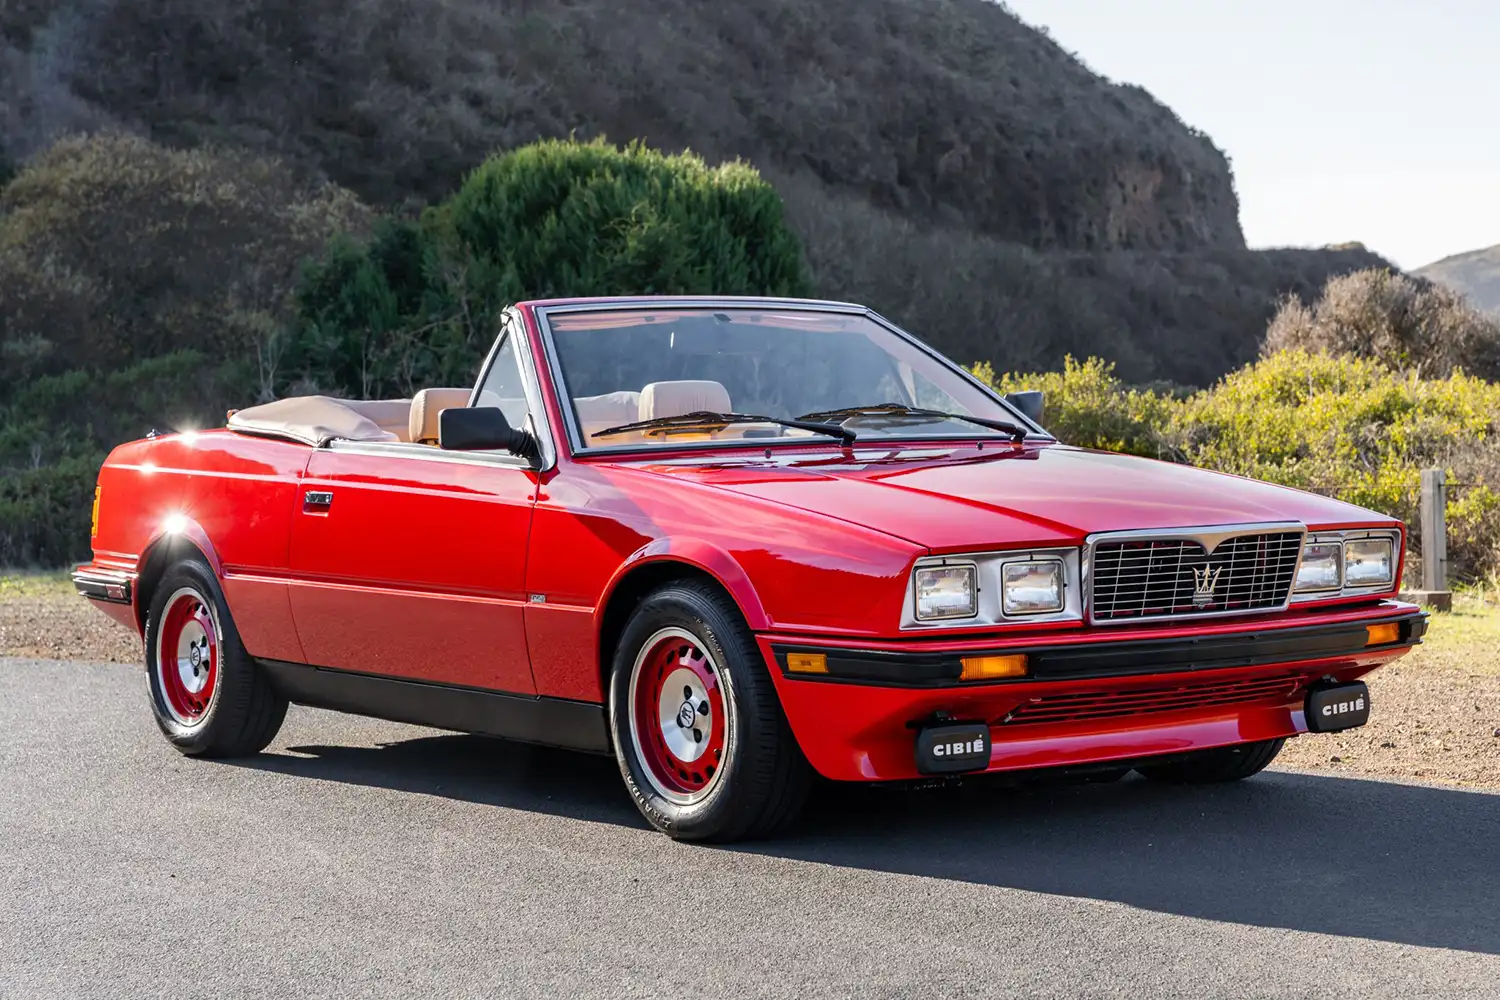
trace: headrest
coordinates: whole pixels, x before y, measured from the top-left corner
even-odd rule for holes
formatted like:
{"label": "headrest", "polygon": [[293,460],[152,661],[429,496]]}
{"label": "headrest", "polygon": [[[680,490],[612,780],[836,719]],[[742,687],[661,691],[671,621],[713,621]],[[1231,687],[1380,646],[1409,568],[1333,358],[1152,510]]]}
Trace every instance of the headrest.
{"label": "headrest", "polygon": [[601,396],[573,396],[573,409],[580,424],[601,424],[605,427],[612,427],[616,424],[628,424],[632,420],[639,420],[640,408],[640,393],[622,390],[617,393],[605,393]]}
{"label": "headrest", "polygon": [[435,444],[439,439],[439,415],[443,409],[467,406],[472,390],[457,388],[429,388],[419,392],[413,397],[409,418],[409,438],[413,443]]}
{"label": "headrest", "polygon": [[638,419],[643,420],[681,415],[698,411],[731,412],[730,397],[724,385],[716,381],[685,380],[657,382],[646,385],[641,391],[638,409]]}

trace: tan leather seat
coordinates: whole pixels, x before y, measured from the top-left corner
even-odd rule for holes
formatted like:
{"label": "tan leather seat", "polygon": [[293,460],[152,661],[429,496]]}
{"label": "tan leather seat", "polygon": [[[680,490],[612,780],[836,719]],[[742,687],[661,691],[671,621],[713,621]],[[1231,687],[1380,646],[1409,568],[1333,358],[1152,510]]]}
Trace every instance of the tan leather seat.
{"label": "tan leather seat", "polygon": [[345,405],[376,423],[382,430],[394,435],[396,439],[404,442],[409,440],[411,399],[398,399],[396,400],[346,401]]}
{"label": "tan leather seat", "polygon": [[418,392],[412,400],[409,418],[409,438],[411,442],[432,445],[437,445],[439,438],[439,415],[443,409],[467,406],[472,390],[457,388],[429,388]]}
{"label": "tan leather seat", "polygon": [[638,406],[638,419],[644,420],[681,415],[699,411],[732,412],[730,397],[725,386],[717,381],[699,380],[651,382],[642,389]]}

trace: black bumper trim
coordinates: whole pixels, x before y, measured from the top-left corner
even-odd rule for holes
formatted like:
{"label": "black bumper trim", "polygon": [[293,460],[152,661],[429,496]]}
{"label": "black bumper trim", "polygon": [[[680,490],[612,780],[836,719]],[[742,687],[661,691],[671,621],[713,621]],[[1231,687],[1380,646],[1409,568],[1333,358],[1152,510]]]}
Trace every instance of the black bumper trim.
{"label": "black bumper trim", "polygon": [[78,593],[90,599],[108,603],[131,605],[132,580],[129,576],[79,572],[75,571],[72,575],[72,581]]}
{"label": "black bumper trim", "polygon": [[[971,686],[960,680],[962,656],[1026,654],[1030,665],[1027,677],[973,683],[989,685],[1179,673],[1278,664],[1407,648],[1420,643],[1428,625],[1425,611],[1410,614],[1351,622],[1248,631],[1229,635],[1182,636],[1165,639],[1105,640],[1064,645],[1013,645],[945,653],[851,650],[800,644],[775,644],[772,649],[781,672],[789,679],[913,688]],[[827,656],[827,674],[792,673],[786,669],[787,654],[801,652],[821,653]],[[1400,625],[1398,642],[1367,646],[1367,626],[1391,623]]]}

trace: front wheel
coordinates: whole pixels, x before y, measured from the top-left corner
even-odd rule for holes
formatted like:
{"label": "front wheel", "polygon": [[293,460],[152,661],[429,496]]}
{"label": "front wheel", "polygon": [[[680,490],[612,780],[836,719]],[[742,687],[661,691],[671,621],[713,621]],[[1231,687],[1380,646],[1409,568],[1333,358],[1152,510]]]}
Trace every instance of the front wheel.
{"label": "front wheel", "polygon": [[811,772],[784,718],[769,675],[753,639],[733,602],[710,586],[693,581],[670,584],[648,595],[630,618],[615,652],[610,687],[610,723],[614,747],[625,783],[642,814],[657,829],[677,839],[726,841],[773,834],[794,821],[806,796]]}
{"label": "front wheel", "polygon": [[1273,761],[1285,743],[1284,738],[1248,743],[1194,752],[1186,758],[1170,763],[1138,767],[1137,771],[1145,778],[1166,783],[1195,784],[1235,781],[1247,778],[1261,771]]}

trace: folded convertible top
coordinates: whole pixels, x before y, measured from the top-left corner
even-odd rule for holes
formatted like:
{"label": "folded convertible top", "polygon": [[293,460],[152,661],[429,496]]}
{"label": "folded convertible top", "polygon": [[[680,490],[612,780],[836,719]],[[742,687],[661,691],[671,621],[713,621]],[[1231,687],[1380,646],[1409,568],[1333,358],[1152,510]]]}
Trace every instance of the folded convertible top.
{"label": "folded convertible top", "polygon": [[230,412],[227,423],[229,430],[253,435],[286,439],[320,447],[335,439],[368,442],[402,440],[399,436],[383,429],[377,421],[386,422],[384,410],[402,406],[410,408],[410,400],[370,401],[343,400],[320,395],[288,398]]}

